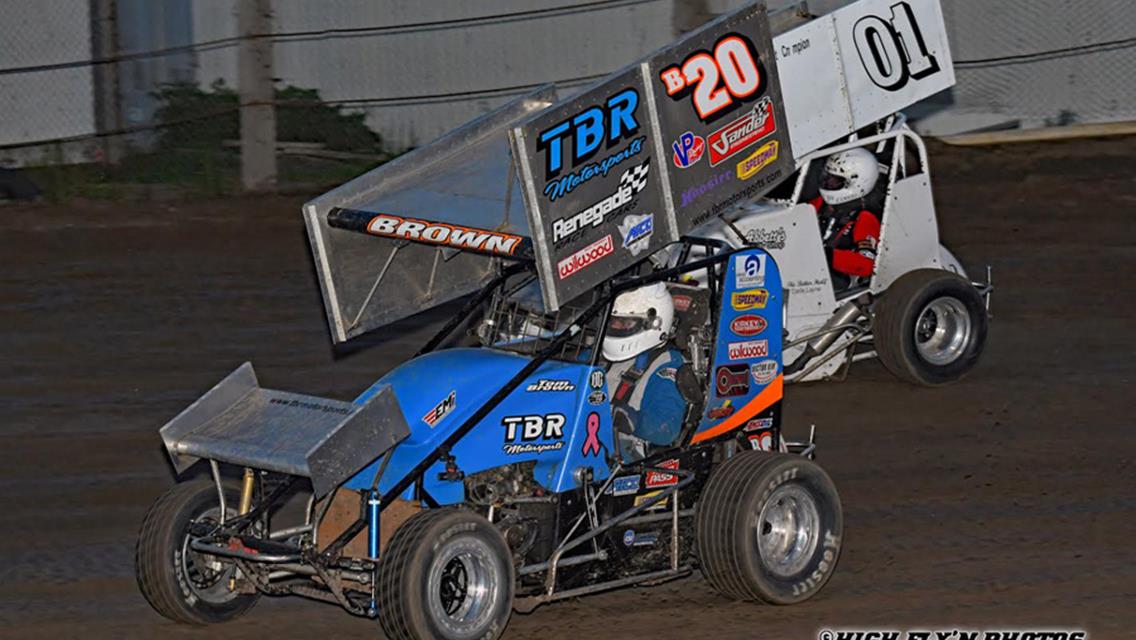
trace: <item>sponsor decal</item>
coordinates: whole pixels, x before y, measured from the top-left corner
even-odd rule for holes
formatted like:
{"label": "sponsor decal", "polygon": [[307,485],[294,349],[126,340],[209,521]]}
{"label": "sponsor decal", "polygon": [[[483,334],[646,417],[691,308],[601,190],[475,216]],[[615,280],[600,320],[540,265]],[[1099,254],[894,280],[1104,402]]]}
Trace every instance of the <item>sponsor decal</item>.
{"label": "sponsor decal", "polygon": [[751,420],[747,422],[743,429],[744,431],[749,432],[772,429],[773,425],[773,417],[766,417]]}
{"label": "sponsor decal", "polygon": [[622,150],[608,156],[598,162],[588,164],[579,169],[546,184],[543,192],[550,202],[566,195],[585,183],[596,177],[606,177],[610,171],[625,161],[641,153],[645,142],[645,137],[640,137],[632,141]]}
{"label": "sponsor decal", "polygon": [[730,397],[743,396],[749,394],[749,367],[744,365],[724,365],[717,368],[715,374],[715,384],[717,395],[721,397]]}
{"label": "sponsor decal", "polygon": [[703,137],[694,134],[688,131],[682,134],[679,139],[672,143],[673,157],[672,157],[674,165],[681,169],[689,168],[700,161],[704,154],[705,150],[705,141]]}
{"label": "sponsor decal", "polygon": [[644,215],[631,215],[624,218],[621,224],[617,227],[623,237],[623,248],[628,249],[634,257],[647,248],[654,229],[654,215],[649,213]]}
{"label": "sponsor decal", "polygon": [[658,534],[654,532],[645,532],[647,533],[636,534],[633,542],[633,546],[650,546],[655,544],[658,538]]}
{"label": "sponsor decal", "polygon": [[629,529],[624,532],[622,540],[625,546],[632,546],[635,540],[635,532]]}
{"label": "sponsor decal", "polygon": [[711,166],[717,166],[776,131],[772,99],[766,95],[749,112],[718,130],[708,136],[709,156]]}
{"label": "sponsor decal", "polygon": [[610,217],[621,211],[627,206],[634,203],[634,197],[646,188],[649,180],[650,159],[639,165],[628,169],[621,175],[615,192],[573,215],[557,219],[552,222],[552,240],[555,245],[560,246],[587,228],[600,226]]}
{"label": "sponsor decal", "polygon": [[598,406],[603,404],[607,399],[606,392],[599,390],[595,390],[590,392],[587,399],[589,404]]}
{"label": "sponsor decal", "polygon": [[764,318],[756,315],[748,314],[739,316],[732,321],[730,325],[731,331],[735,334],[742,337],[749,337],[757,335],[763,332],[767,327],[767,323]]}
{"label": "sponsor decal", "polygon": [[762,431],[764,432],[755,433],[747,436],[747,439],[754,450],[763,451],[773,451],[773,435],[771,431]]}
{"label": "sponsor decal", "polygon": [[599,433],[601,425],[599,414],[593,411],[589,413],[586,419],[586,426],[587,432],[585,440],[580,453],[585,457],[592,455],[598,456],[602,449],[599,437]]}
{"label": "sponsor decal", "polygon": [[522,242],[521,236],[474,228],[402,217],[386,214],[375,215],[368,223],[366,229],[369,234],[382,237],[404,239],[461,249],[466,249],[511,256]]}
{"label": "sponsor decal", "polygon": [[595,369],[589,375],[589,384],[592,389],[602,389],[605,382],[605,375],[602,369]]}
{"label": "sponsor decal", "polygon": [[507,416],[502,419],[502,425],[505,429],[503,451],[507,454],[539,453],[558,450],[564,447],[563,430],[566,420],[565,415],[558,413],[539,415]]}
{"label": "sponsor decal", "polygon": [[768,142],[736,166],[738,180],[747,180],[758,174],[761,170],[768,166],[777,160],[779,156],[779,142],[775,140]]}
{"label": "sponsor decal", "polygon": [[677,372],[677,368],[664,367],[666,368],[661,368],[657,371],[657,375],[661,378],[666,379],[672,381],[676,381]]}
{"label": "sponsor decal", "polygon": [[[633,136],[641,128],[635,115],[639,104],[638,90],[628,87],[614,93],[605,100],[587,107],[538,133],[536,149],[544,154],[546,179],[551,181],[559,175],[563,169],[565,151],[569,152],[571,162],[570,167],[574,169],[591,158],[606,144],[609,149],[624,139]],[[565,144],[566,139],[571,139],[572,144]]]}
{"label": "sponsor decal", "polygon": [[718,187],[733,180],[734,174],[728,171],[716,174],[704,183],[692,186],[683,191],[680,208],[684,208],[692,204],[704,195],[713,191]]}
{"label": "sponsor decal", "polygon": [[766,254],[746,254],[735,256],[735,285],[737,289],[747,289],[764,286],[765,282]]}
{"label": "sponsor decal", "polygon": [[731,400],[726,400],[722,405],[708,409],[707,413],[707,417],[711,419],[722,419],[732,414],[735,409]]}
{"label": "sponsor decal", "polygon": [[588,267],[597,261],[613,253],[615,249],[612,236],[609,234],[559,262],[558,267],[559,278],[563,280]]}
{"label": "sponsor decal", "polygon": [[575,385],[571,380],[549,379],[540,379],[535,382],[529,384],[526,388],[526,392],[567,392],[575,390]]}
{"label": "sponsor decal", "polygon": [[743,311],[755,309],[764,309],[768,300],[769,294],[768,290],[764,289],[753,289],[748,291],[734,292],[731,297],[731,305],[734,310],[739,311]]}
{"label": "sponsor decal", "polygon": [[785,247],[787,236],[786,230],[782,226],[775,229],[756,228],[749,231],[745,234],[746,239],[749,243],[761,248],[768,250],[783,250]]}
{"label": "sponsor decal", "polygon": [[621,476],[614,479],[608,489],[607,493],[614,496],[621,496],[634,494],[639,492],[641,475],[632,475],[630,476]]}
{"label": "sponsor decal", "polygon": [[752,41],[742,33],[730,32],[719,38],[712,49],[700,49],[687,55],[680,64],[671,65],[661,70],[658,76],[671,100],[682,100],[689,96],[694,110],[701,121],[709,123],[728,113],[738,105],[764,93],[767,81],[765,71],[760,61],[760,56]]}
{"label": "sponsor decal", "polygon": [[[657,490],[636,497],[634,501],[634,506],[637,507],[660,495],[661,490]],[[662,509],[666,507],[669,497],[669,496],[660,500],[649,507],[646,511],[652,511]]]}
{"label": "sponsor decal", "polygon": [[759,385],[763,385],[767,384],[777,377],[778,370],[778,364],[775,360],[769,359],[751,365],[751,374],[755,382]]}
{"label": "sponsor decal", "polygon": [[[674,485],[678,483],[678,478],[676,475],[655,471],[648,471],[646,475],[645,486],[648,489]],[[654,466],[664,469],[679,469],[679,461],[676,459],[669,459],[659,463]]]}
{"label": "sponsor decal", "polygon": [[692,302],[692,300],[690,296],[682,294],[672,295],[675,310],[681,312],[686,312],[689,308]]}
{"label": "sponsor decal", "polygon": [[[766,357],[769,355],[768,340],[753,340],[755,341],[732,342],[728,344],[728,356],[730,360],[744,360],[761,357]],[[747,381],[749,372],[747,370]]]}
{"label": "sponsor decal", "polygon": [[456,391],[451,391],[448,396],[426,414],[422,419],[428,426],[433,427],[445,417],[451,413],[456,408]]}

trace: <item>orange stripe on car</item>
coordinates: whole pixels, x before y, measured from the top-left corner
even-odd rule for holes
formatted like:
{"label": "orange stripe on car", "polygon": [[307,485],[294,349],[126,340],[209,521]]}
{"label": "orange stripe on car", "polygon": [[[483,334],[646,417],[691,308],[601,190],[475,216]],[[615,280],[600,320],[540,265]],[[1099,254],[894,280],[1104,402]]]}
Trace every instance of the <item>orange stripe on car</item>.
{"label": "orange stripe on car", "polygon": [[707,440],[737,428],[782,399],[783,393],[783,376],[779,375],[764,390],[742,407],[735,413],[718,424],[704,431],[697,433],[692,439],[692,444]]}

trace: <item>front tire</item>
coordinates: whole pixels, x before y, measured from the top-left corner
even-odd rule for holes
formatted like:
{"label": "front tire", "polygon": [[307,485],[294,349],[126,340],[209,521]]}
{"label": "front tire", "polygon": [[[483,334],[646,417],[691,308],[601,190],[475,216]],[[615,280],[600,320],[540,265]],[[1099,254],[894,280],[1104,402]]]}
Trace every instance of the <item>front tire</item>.
{"label": "front tire", "polygon": [[919,385],[932,387],[945,385],[963,379],[976,365],[986,343],[988,321],[984,300],[974,286],[956,274],[936,269],[921,269],[905,274],[889,287],[876,306],[873,327],[874,344],[878,355],[885,367],[900,379]]}
{"label": "front tire", "polygon": [[378,613],[383,632],[393,640],[425,640],[439,638],[450,640],[496,639],[504,631],[512,612],[514,581],[512,555],[501,533],[484,518],[468,510],[455,508],[440,508],[422,511],[409,519],[396,530],[380,562],[378,581]]}
{"label": "front tire", "polygon": [[[216,485],[210,482],[188,482],[177,485],[156,500],[144,518],[136,549],[135,565],[137,582],[142,593],[151,606],[162,616],[180,623],[199,625],[225,622],[241,616],[256,604],[260,594],[243,594],[228,590],[229,582],[236,570],[235,565],[192,550],[188,546],[191,526],[216,523],[220,514]],[[237,504],[239,497],[235,490],[226,489],[226,504]],[[229,509],[229,518],[237,514]]]}
{"label": "front tire", "polygon": [[729,598],[783,605],[798,603],[815,596],[831,577],[840,554],[843,531],[842,509],[838,495],[830,478],[818,465],[801,456],[743,450],[715,469],[706,484],[696,518],[696,531],[701,571],[711,586]]}

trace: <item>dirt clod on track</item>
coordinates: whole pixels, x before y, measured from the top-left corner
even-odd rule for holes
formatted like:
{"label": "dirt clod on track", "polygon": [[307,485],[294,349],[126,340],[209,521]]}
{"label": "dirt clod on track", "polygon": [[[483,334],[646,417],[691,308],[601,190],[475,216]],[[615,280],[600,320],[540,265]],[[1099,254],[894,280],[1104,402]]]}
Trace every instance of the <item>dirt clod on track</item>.
{"label": "dirt clod on track", "polygon": [[[1132,409],[1136,392],[1136,141],[1128,139],[986,149],[934,148],[932,158],[942,236],[975,276],[991,264],[996,283],[989,348],[977,370],[960,385],[928,390],[897,382],[877,363],[858,364],[847,382],[789,387],[786,406],[788,432],[802,434],[816,424],[822,464],[832,476],[846,506],[846,544],[836,575],[817,599],[791,608],[724,602],[697,576],[653,588],[625,590],[548,606],[511,620],[508,638],[815,638],[818,628],[1088,628],[1093,638],[1136,637],[1136,430]],[[165,637],[375,638],[378,623],[353,617],[333,606],[297,599],[266,599],[238,622],[206,630],[176,626],[152,612],[135,586],[132,562],[136,534],[147,505],[174,482],[157,435],[157,428],[244,361],[253,361],[263,385],[348,399],[418,349],[440,314],[403,323],[369,349],[334,359],[296,198],[244,199],[188,204],[0,206],[0,630],[0,637],[84,638]]]}

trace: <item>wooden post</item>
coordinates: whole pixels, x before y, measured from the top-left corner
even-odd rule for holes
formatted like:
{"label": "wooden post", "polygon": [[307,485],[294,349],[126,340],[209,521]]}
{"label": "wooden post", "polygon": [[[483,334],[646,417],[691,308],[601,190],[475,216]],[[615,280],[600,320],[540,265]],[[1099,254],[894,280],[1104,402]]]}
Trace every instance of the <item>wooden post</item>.
{"label": "wooden post", "polygon": [[[122,129],[121,106],[119,93],[118,72],[118,62],[97,63],[92,67],[95,126],[96,133],[107,133]],[[92,59],[99,60],[114,58],[118,53],[117,0],[90,0],[91,52]],[[101,162],[117,164],[122,158],[123,142],[119,136],[107,136],[99,139],[102,153]]]}
{"label": "wooden post", "polygon": [[243,189],[247,191],[263,191],[275,189],[277,172],[275,149],[276,139],[273,75],[273,47],[269,35],[272,31],[271,0],[238,0],[238,29],[241,40],[238,53],[241,151],[241,175]]}

